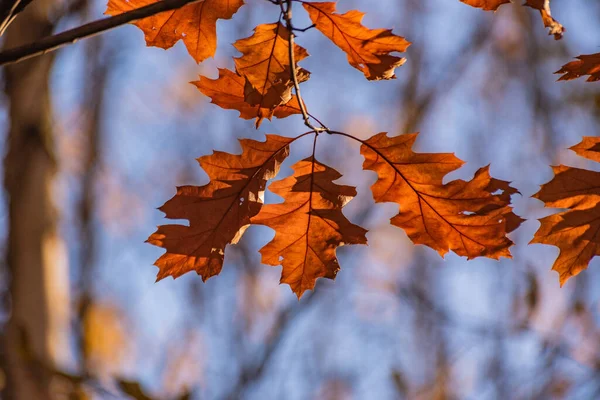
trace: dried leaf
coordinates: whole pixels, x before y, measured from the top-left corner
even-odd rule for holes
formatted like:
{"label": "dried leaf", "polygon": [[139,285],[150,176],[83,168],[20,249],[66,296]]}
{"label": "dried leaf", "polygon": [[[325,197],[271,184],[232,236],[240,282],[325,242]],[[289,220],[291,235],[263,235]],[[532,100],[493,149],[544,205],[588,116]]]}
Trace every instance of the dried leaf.
{"label": "dried leaf", "polygon": [[[257,105],[261,108],[271,109],[290,100],[293,83],[291,77],[291,67],[289,61],[289,43],[290,35],[288,30],[280,23],[259,25],[251,37],[239,40],[233,44],[244,55],[234,59],[238,74],[246,78],[251,85],[251,91],[246,93],[246,101],[253,105]],[[307,50],[295,44],[294,49],[295,62],[300,61],[308,56]],[[308,80],[308,71],[302,70],[300,81]]]}
{"label": "dried leaf", "polygon": [[[277,75],[276,80],[281,83],[267,91],[264,95],[252,86],[247,80],[244,89],[244,96],[246,102],[253,106],[258,106],[262,108],[266,108],[273,109],[280,105],[284,105],[291,101],[294,96],[292,93],[293,83],[288,74],[284,72]],[[310,72],[302,68],[298,68],[297,73],[297,78],[299,83],[307,81],[310,76]]]}
{"label": "dried leaf", "polygon": [[600,80],[600,53],[595,53],[597,54],[583,55],[578,56],[576,61],[572,61],[564,65],[561,69],[556,72],[558,74],[564,74],[558,79],[561,81],[575,79],[585,75],[589,75],[588,82],[594,82]]}
{"label": "dried leaf", "polygon": [[[147,45],[167,49],[173,46],[177,41],[182,40],[191,56],[199,63],[215,54],[217,46],[216,20],[221,19],[230,19],[244,3],[243,0],[206,0],[186,5],[179,9],[160,13],[134,22],[144,33]],[[109,0],[105,14],[113,16],[157,2],[152,0]]]}
{"label": "dried leaf", "polygon": [[243,151],[240,155],[218,152],[199,158],[199,162],[210,178],[210,182],[202,187],[192,186],[182,186],[177,189],[177,194],[160,208],[171,219],[186,219],[190,222],[189,226],[177,225],[167,225],[159,226],[157,231],[149,237],[148,242],[168,250],[154,264],[159,267],[158,280],[170,276],[176,278],[190,271],[196,271],[205,282],[209,277],[219,274],[222,268],[225,246],[230,243],[236,243],[250,223],[250,218],[258,214],[262,206],[266,181],[277,175],[281,162],[289,155],[289,145],[294,139],[268,134],[265,143],[244,138],[240,140]]}
{"label": "dried leaf", "polygon": [[535,9],[539,10],[545,27],[549,28],[549,34],[553,35],[556,40],[560,40],[563,36],[565,29],[559,22],[552,17],[551,13],[550,4],[550,0],[526,0],[524,5]]}
{"label": "dried leaf", "polygon": [[390,220],[393,225],[403,228],[414,243],[427,245],[443,256],[450,250],[469,259],[481,256],[497,259],[502,256],[511,258],[509,248],[514,243],[506,237],[507,233],[519,226],[522,220],[512,212],[510,205],[510,195],[517,192],[506,182],[491,178],[487,167],[479,169],[471,181],[455,180],[446,184],[442,183],[444,176],[462,166],[463,162],[452,154],[414,153],[411,148],[418,134],[411,134],[389,137],[383,132],[367,140],[361,147],[361,154],[366,158],[362,168],[377,172],[378,179],[371,188],[376,202],[394,202],[400,204],[400,213]]}
{"label": "dried leaf", "polygon": [[[526,0],[524,5],[538,10],[540,13],[545,27],[549,28],[549,34],[553,35],[556,40],[561,39],[566,29],[556,20],[551,16],[550,0]],[[459,0],[462,2],[471,6],[485,10],[490,10],[495,11],[502,5],[511,3],[511,0]]]}
{"label": "dried leaf", "polygon": [[316,28],[331,40],[347,54],[350,65],[363,72],[367,80],[395,79],[394,69],[404,63],[406,59],[389,55],[393,52],[405,52],[411,43],[401,37],[393,34],[391,29],[369,29],[360,24],[365,13],[355,10],[342,14],[336,14],[336,2],[302,2]]}
{"label": "dried leaf", "polygon": [[[560,165],[553,167],[555,176],[551,181],[543,185],[540,190],[533,197],[543,201],[546,207],[568,209],[540,219],[541,225],[531,242],[552,245],[560,248],[560,253],[554,264],[552,269],[558,272],[561,287],[571,277],[576,275],[585,270],[593,257],[600,254],[600,179],[600,173],[598,172]],[[570,148],[581,156],[600,163],[600,138],[594,137],[584,137],[583,142]]]}
{"label": "dried leaf", "polygon": [[301,112],[296,96],[292,96],[291,100],[284,104],[271,108],[262,108],[257,105],[250,105],[245,99],[245,92],[250,84],[241,76],[227,69],[219,69],[219,77],[215,80],[206,77],[200,76],[200,80],[192,82],[202,93],[211,98],[211,102],[225,109],[231,109],[238,110],[242,119],[256,119],[255,127],[258,128],[264,118],[270,119],[274,116],[278,118],[284,118],[294,114],[300,114]]}
{"label": "dried leaf", "polygon": [[460,0],[460,1],[473,7],[480,8],[486,10],[496,11],[501,5],[510,3],[510,0]]}
{"label": "dried leaf", "polygon": [[266,225],[275,230],[275,238],[260,250],[263,263],[274,266],[283,265],[281,282],[289,284],[294,293],[300,298],[305,290],[313,290],[317,278],[324,277],[334,280],[340,268],[336,256],[337,247],[349,244],[366,244],[366,230],[349,222],[342,213],[342,208],[357,194],[354,187],[339,185],[332,182],[342,177],[337,171],[316,161],[312,156],[293,165],[294,175],[269,185],[270,190],[284,199],[284,203],[266,205],[252,220],[253,224]]}

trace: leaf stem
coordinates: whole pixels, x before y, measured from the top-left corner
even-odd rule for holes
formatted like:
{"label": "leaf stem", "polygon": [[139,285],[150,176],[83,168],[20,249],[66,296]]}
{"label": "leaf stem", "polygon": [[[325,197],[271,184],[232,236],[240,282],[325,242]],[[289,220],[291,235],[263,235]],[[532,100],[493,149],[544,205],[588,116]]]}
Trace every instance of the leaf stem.
{"label": "leaf stem", "polygon": [[314,23],[309,26],[305,28],[291,28],[294,30],[292,31],[305,32],[311,29],[316,27],[316,23],[315,25]]}
{"label": "leaf stem", "polygon": [[327,132],[333,135],[339,135],[347,137],[359,142],[369,147],[375,151],[378,151],[361,139],[347,133],[336,131],[330,130]]}
{"label": "leaf stem", "polygon": [[8,64],[15,63],[51,52],[66,45],[74,43],[81,39],[91,37],[103,32],[107,31],[125,24],[132,22],[163,12],[177,9],[189,4],[195,3],[201,0],[162,0],[155,3],[142,7],[114,16],[94,21],[78,27],[55,35],[49,36],[38,41],[0,52],[0,66]]}
{"label": "leaf stem", "polygon": [[311,115],[308,112],[301,95],[296,66],[294,50],[295,46],[295,39],[294,28],[292,22],[292,0],[286,0],[286,5],[284,8],[284,0],[279,0],[279,4],[286,23],[286,27],[289,33],[289,47],[288,51],[289,57],[291,76],[295,91],[304,121],[305,125],[317,134],[321,132],[328,132],[329,130],[319,121],[313,117],[321,126],[321,128],[315,127],[310,120]]}

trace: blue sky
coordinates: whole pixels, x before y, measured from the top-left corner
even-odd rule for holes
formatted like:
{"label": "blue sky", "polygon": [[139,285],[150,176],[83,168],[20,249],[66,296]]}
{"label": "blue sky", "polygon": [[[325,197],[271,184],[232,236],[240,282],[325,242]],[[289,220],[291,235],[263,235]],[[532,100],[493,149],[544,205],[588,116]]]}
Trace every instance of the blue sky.
{"label": "blue sky", "polygon": [[[404,1],[355,1],[339,1],[338,10],[361,9],[367,13],[364,23],[370,27],[390,27],[413,43],[406,55],[408,63],[397,70],[397,81],[369,82],[347,64],[346,56],[315,29],[299,35],[298,41],[312,55],[300,64],[313,73],[301,90],[310,110],[330,127],[366,138],[383,131],[398,134],[404,118],[401,102],[414,50],[421,48],[424,62],[418,94],[438,85],[450,88],[441,94],[417,128],[421,131],[415,149],[425,152],[453,152],[468,163],[447,179],[468,178],[480,167],[491,163],[492,176],[513,182],[523,195],[514,197],[517,213],[529,220],[512,236],[514,260],[466,260],[451,254],[442,260],[430,249],[412,245],[403,232],[386,224],[398,209],[393,204],[379,205],[365,220],[370,245],[339,250],[342,269],[335,283],[326,282],[316,288],[325,292],[323,305],[307,311],[284,343],[266,383],[260,384],[248,396],[263,399],[286,393],[290,399],[311,398],[322,381],[321,370],[354,383],[355,398],[394,398],[389,371],[400,368],[415,382],[427,379],[415,332],[416,309],[387,289],[410,281],[416,263],[429,264],[427,290],[458,322],[496,323],[511,312],[511,291],[519,287],[526,272],[533,269],[541,284],[543,303],[533,325],[542,335],[549,332],[576,285],[572,282],[559,291],[556,273],[549,271],[558,249],[540,245],[526,246],[539,224],[535,219],[548,214],[539,201],[528,198],[552,177],[550,163],[597,168],[566,150],[583,136],[598,135],[598,121],[591,109],[564,99],[599,90],[581,80],[559,84],[552,73],[575,55],[598,52],[600,9],[583,0],[556,3],[552,12],[568,29],[562,44],[548,36],[540,78],[543,96],[559,111],[551,116],[552,132],[547,132],[533,112],[527,65],[526,34],[516,18],[532,18],[535,35],[545,36],[535,12],[507,5],[496,13],[484,13],[453,0],[427,1],[425,14],[407,15]],[[204,184],[206,177],[194,159],[215,150],[240,152],[235,138],[246,137],[261,140],[266,132],[295,137],[306,130],[299,117],[264,122],[257,132],[251,121],[237,120],[237,112],[216,107],[189,83],[200,74],[215,78],[218,66],[232,68],[233,40],[250,35],[254,25],[276,21],[279,11],[265,1],[249,0],[232,21],[218,22],[218,56],[197,66],[180,43],[168,51],[145,47],[142,33],[131,25],[104,34],[105,39],[118,49],[107,90],[102,146],[105,181],[98,188],[100,208],[117,209],[113,216],[99,216],[97,228],[99,251],[95,292],[100,300],[117,304],[130,321],[130,360],[123,363],[123,371],[141,380],[153,390],[161,390],[160,371],[168,346],[182,339],[190,328],[203,338],[198,363],[202,365],[202,398],[218,398],[236,374],[236,363],[262,349],[260,340],[249,340],[250,355],[235,353],[231,325],[241,312],[239,254],[229,248],[222,274],[202,285],[195,274],[154,284],[156,268],[151,265],[164,250],[143,243],[156,226],[166,222],[156,208],[173,195],[177,184]],[[77,139],[82,83],[87,79],[81,43],[61,49],[52,78],[57,135]],[[356,143],[322,135],[316,157],[344,173],[341,183],[358,186],[359,196],[344,209],[351,221],[373,202],[368,189],[375,175],[359,170],[362,162]],[[455,328],[447,331],[464,398],[487,398],[490,394],[476,378],[494,345]],[[272,321],[272,312],[297,300],[286,285],[278,286],[280,268],[261,267],[259,286],[273,304],[257,315],[258,337]],[[76,261],[77,239],[72,222],[77,190],[77,175],[63,168],[58,188],[64,222],[62,230],[69,244],[71,259]],[[459,81],[447,82],[450,67],[462,61],[456,51],[472,40],[476,24],[490,25],[492,39],[467,63]],[[523,336],[509,339],[509,358],[518,371],[535,368],[540,338]],[[251,227],[243,239],[254,252],[252,259],[259,264],[258,249],[273,237],[270,229]],[[310,154],[310,139],[296,145],[279,176],[285,176],[293,162]],[[598,260],[580,276],[593,289],[599,284]],[[298,6],[296,26],[310,25]],[[193,291],[201,291],[202,305],[193,301]],[[99,1],[95,18],[100,18],[105,5]],[[590,291],[590,304],[598,300],[598,291]],[[412,23],[410,38],[403,24]],[[551,136],[552,148],[541,146]],[[69,20],[64,29],[80,22]]]}

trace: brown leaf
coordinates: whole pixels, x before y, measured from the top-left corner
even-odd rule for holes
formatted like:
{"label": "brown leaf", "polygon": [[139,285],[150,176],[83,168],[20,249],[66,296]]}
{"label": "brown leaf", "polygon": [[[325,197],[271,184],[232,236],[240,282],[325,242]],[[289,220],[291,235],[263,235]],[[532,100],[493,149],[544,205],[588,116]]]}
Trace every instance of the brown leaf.
{"label": "brown leaf", "polygon": [[526,0],[524,5],[535,9],[539,10],[545,27],[549,28],[549,34],[553,35],[556,41],[562,38],[564,33],[565,29],[559,22],[552,17],[551,13],[550,4],[550,0]]}
{"label": "brown leaf", "polygon": [[274,266],[283,265],[281,282],[289,284],[294,293],[300,298],[305,290],[313,290],[317,278],[324,277],[334,280],[340,268],[336,256],[337,247],[349,244],[366,244],[366,230],[349,222],[342,213],[342,207],[350,201],[357,193],[354,187],[338,185],[332,182],[342,177],[337,171],[316,161],[312,156],[293,165],[294,175],[271,184],[268,189],[285,199],[283,203],[266,205],[252,220],[253,224],[266,225],[275,230],[275,238],[260,250],[263,263]]}
{"label": "brown leaf", "polygon": [[[259,25],[251,37],[239,40],[233,44],[244,55],[234,59],[238,74],[246,78],[250,85],[250,93],[246,93],[246,101],[253,105],[269,109],[288,102],[291,97],[291,89],[293,85],[291,77],[291,68],[289,60],[289,42],[290,36],[288,30],[280,23]],[[308,56],[307,51],[300,46],[294,45],[294,58],[297,63]],[[302,70],[300,81],[308,80],[308,71]]]}
{"label": "brown leaf", "polygon": [[[561,287],[571,277],[576,275],[585,270],[593,257],[600,254],[600,173],[598,172],[560,165],[553,167],[555,176],[551,181],[543,185],[540,190],[533,197],[543,201],[546,207],[569,209],[540,219],[541,225],[531,242],[552,245],[560,248],[560,253],[554,264],[552,269],[558,272]],[[600,163],[600,138],[594,137],[584,137],[583,142],[570,148],[581,156]]]}
{"label": "brown leaf", "polygon": [[361,147],[361,154],[366,158],[362,168],[375,171],[379,178],[371,188],[376,202],[394,202],[400,204],[400,212],[390,221],[393,225],[403,228],[414,243],[427,245],[443,256],[450,250],[469,259],[481,256],[497,259],[502,256],[510,258],[509,247],[514,243],[505,236],[523,221],[513,213],[510,205],[510,195],[517,192],[505,182],[491,178],[487,167],[479,169],[471,181],[457,180],[442,184],[444,176],[462,166],[463,162],[450,153],[414,153],[411,148],[418,134],[411,134],[389,137],[383,132],[367,140]]}
{"label": "brown leaf", "polygon": [[[288,74],[284,72],[282,72],[277,75],[276,80],[280,83],[273,87],[264,94],[263,94],[256,89],[246,80],[244,91],[245,101],[253,106],[258,106],[262,108],[266,108],[273,109],[279,105],[287,104],[294,96],[292,93],[293,83]],[[298,82],[301,83],[309,79],[311,73],[302,68],[298,68],[297,73]]]}
{"label": "brown leaf", "polygon": [[284,118],[294,114],[300,114],[301,112],[296,96],[292,95],[291,100],[284,104],[271,108],[260,107],[259,105],[250,105],[245,99],[245,90],[252,90],[251,85],[241,76],[227,69],[219,69],[219,77],[215,80],[200,75],[200,80],[191,82],[204,94],[211,98],[211,102],[225,109],[231,109],[238,110],[242,119],[251,119],[256,118],[255,126],[258,128],[264,118],[270,119],[274,116],[278,118]]}
{"label": "brown leaf", "polygon": [[302,2],[316,28],[331,40],[347,54],[350,65],[363,72],[367,80],[395,79],[394,69],[404,63],[406,59],[389,55],[393,52],[405,52],[411,43],[403,38],[392,33],[391,29],[369,29],[360,24],[365,13],[355,10],[342,14],[336,14],[336,2]]}
{"label": "brown leaf", "polygon": [[575,79],[585,75],[590,75],[587,81],[592,82],[600,80],[600,52],[595,54],[585,55],[581,55],[577,57],[578,61],[572,61],[564,65],[561,69],[556,72],[558,74],[564,74],[558,79],[561,81]]}
{"label": "brown leaf", "polygon": [[460,0],[460,1],[473,7],[480,8],[484,10],[489,10],[496,11],[501,5],[510,3],[510,0]]}
{"label": "brown leaf", "polygon": [[[539,10],[545,27],[549,28],[549,34],[553,35],[556,40],[561,39],[566,29],[556,20],[551,16],[550,0],[526,0],[524,5],[535,9]],[[464,3],[485,10],[489,10],[496,11],[501,5],[510,3],[510,0],[459,0]]]}
{"label": "brown leaf", "polygon": [[192,186],[182,186],[177,189],[177,194],[160,208],[171,219],[189,219],[189,226],[177,225],[162,225],[149,237],[148,242],[168,250],[154,264],[159,267],[158,280],[170,276],[176,278],[190,271],[196,271],[205,282],[209,277],[219,274],[222,268],[225,246],[230,243],[236,244],[250,223],[250,218],[258,214],[262,206],[266,181],[277,175],[281,162],[289,155],[289,145],[294,139],[268,134],[265,143],[244,138],[240,140],[243,151],[240,155],[218,152],[199,158],[199,163],[209,176],[210,182],[202,187]]}
{"label": "brown leaf", "polygon": [[[144,33],[147,45],[168,49],[181,39],[184,43],[190,55],[199,63],[215,54],[217,46],[216,20],[221,19],[230,19],[244,3],[243,0],[205,0],[195,3],[186,5],[179,9],[160,13],[134,22]],[[109,0],[105,14],[113,16],[154,3],[154,0]]]}

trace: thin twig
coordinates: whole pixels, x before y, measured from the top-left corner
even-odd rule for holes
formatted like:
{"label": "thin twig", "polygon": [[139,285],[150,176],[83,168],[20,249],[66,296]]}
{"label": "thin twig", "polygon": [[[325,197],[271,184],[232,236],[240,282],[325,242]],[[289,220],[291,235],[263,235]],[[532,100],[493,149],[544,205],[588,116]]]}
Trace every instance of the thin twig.
{"label": "thin twig", "polygon": [[292,21],[292,0],[286,0],[286,7],[284,7],[283,0],[279,0],[279,4],[286,23],[286,27],[289,33],[289,47],[288,51],[289,57],[291,76],[295,91],[304,121],[305,125],[316,133],[325,132],[330,131],[320,121],[321,128],[315,127],[310,121],[310,115],[307,110],[301,95],[297,74],[294,50],[295,46],[295,36]]}
{"label": "thin twig", "polygon": [[232,390],[227,394],[222,397],[226,399],[237,399],[241,398],[244,390],[253,383],[257,382],[264,374],[269,367],[277,352],[280,350],[285,339],[294,322],[307,312],[313,304],[317,303],[317,299],[323,295],[316,291],[312,291],[304,298],[302,303],[293,302],[279,313],[272,328],[275,332],[273,339],[266,344],[259,361],[242,369],[239,375],[240,377],[237,383],[232,386]]}
{"label": "thin twig", "polygon": [[180,8],[186,5],[201,1],[199,0],[164,0],[114,16],[92,22],[81,26],[55,35],[49,36],[36,42],[31,43],[1,52],[0,53],[0,66],[18,62],[48,53],[68,44],[72,44],[83,38],[87,38],[123,25],[132,22],[163,12]]}
{"label": "thin twig", "polygon": [[293,31],[304,32],[305,32],[311,29],[316,27],[316,24],[311,24],[311,25],[305,28],[292,28]]}
{"label": "thin twig", "polygon": [[326,131],[329,131],[329,128],[328,128],[316,117],[310,113],[307,113],[309,117],[310,116],[313,119],[318,123],[320,124],[322,128]]}

